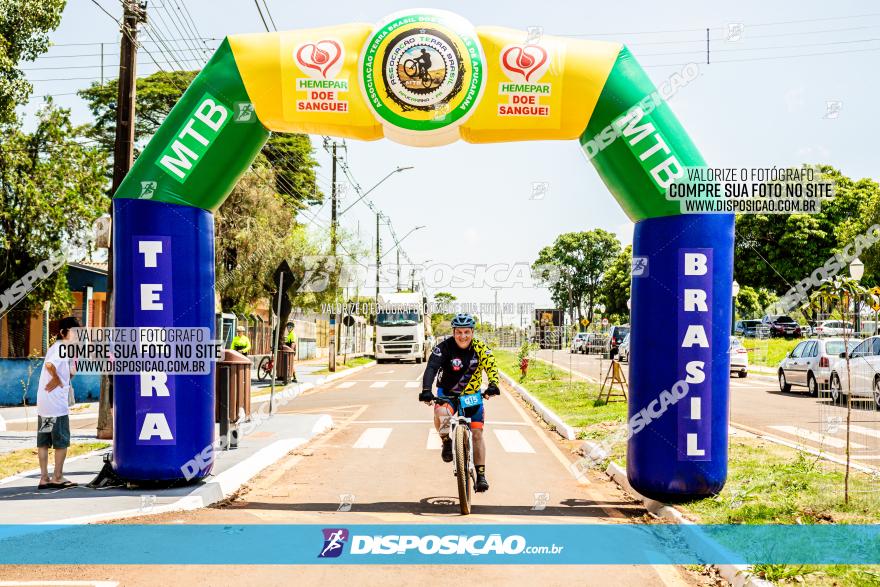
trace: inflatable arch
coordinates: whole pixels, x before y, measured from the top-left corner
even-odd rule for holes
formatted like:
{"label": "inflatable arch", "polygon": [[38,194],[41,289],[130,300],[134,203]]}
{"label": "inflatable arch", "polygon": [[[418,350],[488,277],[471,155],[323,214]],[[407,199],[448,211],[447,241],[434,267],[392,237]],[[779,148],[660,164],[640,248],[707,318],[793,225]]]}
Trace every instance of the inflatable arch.
{"label": "inflatable arch", "polygon": [[[529,38],[524,32],[494,27],[474,27],[459,16],[443,11],[414,10],[391,15],[376,25],[352,24],[320,29],[229,36],[224,41],[175,106],[114,195],[115,326],[214,327],[214,213],[273,132],[311,133],[365,140],[387,139],[413,146],[443,145],[460,139],[473,143],[532,140],[577,140],[635,226],[631,313],[630,421],[634,424],[628,447],[628,475],[633,487],[648,497],[674,501],[715,493],[723,487],[727,472],[727,430],[733,239],[733,216],[720,214],[680,215],[678,203],[666,199],[666,187],[688,167],[705,165],[700,154],[629,51],[622,44],[551,37]],[[214,441],[214,374],[208,375],[115,375],[113,467],[118,475],[130,481],[183,481],[184,465]],[[210,473],[210,465],[195,473],[197,479]]]}

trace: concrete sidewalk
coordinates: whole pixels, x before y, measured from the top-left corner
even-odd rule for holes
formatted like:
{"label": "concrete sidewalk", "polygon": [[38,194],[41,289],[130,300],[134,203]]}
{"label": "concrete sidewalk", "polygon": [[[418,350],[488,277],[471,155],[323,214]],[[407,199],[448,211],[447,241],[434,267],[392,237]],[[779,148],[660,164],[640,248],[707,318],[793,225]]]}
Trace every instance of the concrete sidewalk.
{"label": "concrete sidewalk", "polygon": [[[198,484],[169,489],[113,488],[96,490],[82,487],[96,477],[103,465],[104,456],[110,449],[68,459],[65,465],[65,476],[82,486],[61,490],[37,490],[39,471],[35,469],[4,479],[0,479],[0,519],[7,524],[88,523],[170,511],[193,509],[207,506],[228,497],[255,475],[316,435],[333,427],[332,419],[326,414],[274,414],[270,417],[253,418],[256,413],[267,414],[268,394],[252,397],[252,417],[255,423],[248,435],[240,438],[238,449],[217,451],[212,474]],[[328,382],[357,372],[368,366],[348,369],[329,376],[312,374],[323,365],[302,365],[298,370],[299,383],[276,387],[276,408],[307,390]],[[25,430],[0,431],[0,451],[34,447],[34,432]],[[26,417],[22,408],[4,408],[3,415],[9,414],[12,428],[25,427],[34,411],[31,406]],[[75,441],[83,442],[94,441],[94,426],[89,433],[74,433]],[[77,416],[97,419],[97,403]],[[269,385],[260,384],[252,390],[258,392]]]}

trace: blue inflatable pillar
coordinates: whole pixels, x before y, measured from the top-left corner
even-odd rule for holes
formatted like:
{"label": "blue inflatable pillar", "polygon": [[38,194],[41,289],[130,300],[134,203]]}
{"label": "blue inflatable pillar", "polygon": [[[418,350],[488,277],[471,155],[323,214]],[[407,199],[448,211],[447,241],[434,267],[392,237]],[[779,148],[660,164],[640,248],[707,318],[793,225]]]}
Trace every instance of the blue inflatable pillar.
{"label": "blue inflatable pillar", "polygon": [[731,214],[670,216],[641,220],[635,224],[631,305],[631,348],[629,420],[634,426],[628,449],[627,472],[632,486],[642,495],[659,501],[673,502],[716,493],[722,489],[727,473],[728,396],[729,386],[729,339],[731,326],[734,219]]}
{"label": "blue inflatable pillar", "polygon": [[[214,339],[214,268],[213,217],[211,213],[195,207],[134,199],[114,199],[114,289],[115,327],[208,327]],[[114,422],[113,467],[117,474],[130,481],[171,482],[196,480],[210,473],[213,458],[199,467],[184,467],[214,442],[214,363],[209,375],[169,375],[150,373],[114,376]]]}

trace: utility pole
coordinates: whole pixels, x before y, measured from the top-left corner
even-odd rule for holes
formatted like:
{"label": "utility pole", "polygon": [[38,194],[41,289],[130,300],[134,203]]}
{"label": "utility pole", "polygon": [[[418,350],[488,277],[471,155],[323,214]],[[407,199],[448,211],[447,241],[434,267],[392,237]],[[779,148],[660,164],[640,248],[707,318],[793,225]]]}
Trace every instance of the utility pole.
{"label": "utility pole", "polygon": [[330,235],[331,243],[331,254],[333,258],[333,267],[331,277],[331,284],[333,295],[333,304],[330,315],[330,331],[328,339],[328,368],[330,372],[336,372],[336,317],[335,306],[337,299],[336,263],[337,257],[337,144],[334,140],[332,147],[332,171],[331,200],[332,198]]}
{"label": "utility pole", "polygon": [[[132,0],[123,0],[122,38],[120,44],[120,58],[117,102],[113,176],[111,195],[114,195],[131,167],[133,160],[134,126],[136,87],[137,40],[138,24],[146,22],[146,2],[139,2]],[[101,378],[101,387],[99,399],[99,414],[97,428],[97,438],[110,440],[113,436],[112,408],[113,402],[113,377],[105,373]],[[114,327],[114,318],[112,310],[113,276],[113,247],[111,239],[108,255],[107,299],[105,304],[104,327]],[[111,200],[110,210],[111,218],[111,231],[113,224],[113,208]]]}
{"label": "utility pole", "polygon": [[400,251],[399,246],[396,253],[397,272],[396,279],[396,291],[399,292],[401,288],[400,287]]}
{"label": "utility pole", "polygon": [[380,269],[381,259],[380,250],[381,246],[380,241],[380,221],[381,213],[376,211],[376,288],[375,292],[376,310],[376,316],[374,332],[374,358],[377,354],[378,336],[378,326],[380,279]]}

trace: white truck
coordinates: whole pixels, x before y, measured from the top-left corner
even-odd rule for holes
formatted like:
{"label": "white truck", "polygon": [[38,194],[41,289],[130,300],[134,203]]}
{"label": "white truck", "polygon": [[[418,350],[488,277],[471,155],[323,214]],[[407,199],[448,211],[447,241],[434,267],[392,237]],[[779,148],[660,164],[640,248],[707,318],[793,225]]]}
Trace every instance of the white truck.
{"label": "white truck", "polygon": [[379,302],[380,306],[376,322],[376,359],[379,364],[393,360],[398,361],[413,360],[418,364],[427,359],[430,352],[433,339],[431,332],[430,317],[425,314],[425,300],[420,292],[411,292],[407,293],[390,293],[380,295]]}

